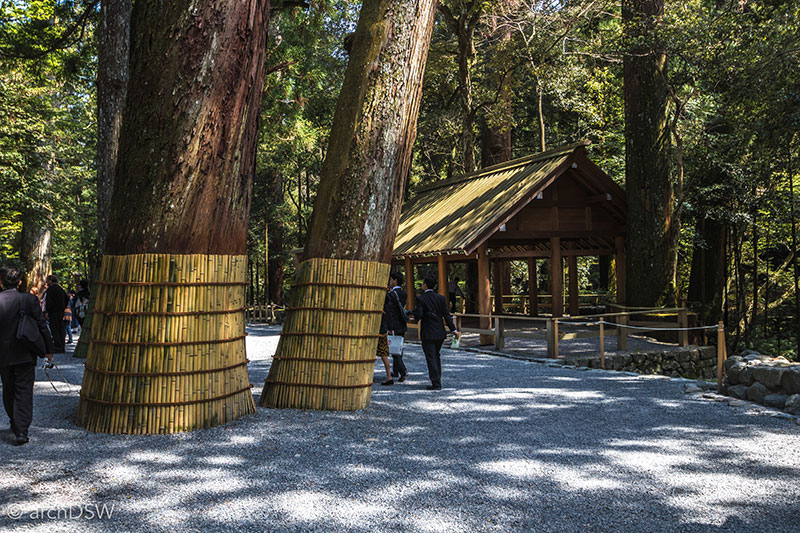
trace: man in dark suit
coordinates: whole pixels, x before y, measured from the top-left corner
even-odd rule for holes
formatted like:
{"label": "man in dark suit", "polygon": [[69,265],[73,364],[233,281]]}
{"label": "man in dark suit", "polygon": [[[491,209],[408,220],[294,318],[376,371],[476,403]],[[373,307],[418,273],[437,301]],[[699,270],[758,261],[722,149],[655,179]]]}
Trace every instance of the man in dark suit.
{"label": "man in dark suit", "polygon": [[[403,309],[407,300],[407,296],[401,287],[404,279],[403,275],[398,272],[391,272],[389,282],[390,288],[385,297],[384,305],[383,326],[381,329],[387,331],[389,335],[404,336],[407,331],[407,325],[403,315]],[[391,354],[393,359],[392,370],[392,377],[399,377],[398,382],[404,382],[408,373],[403,361],[403,354]]]}
{"label": "man in dark suit", "polygon": [[431,390],[441,390],[441,366],[440,351],[446,335],[444,327],[445,320],[449,329],[458,338],[461,333],[456,329],[449,311],[445,297],[435,292],[437,281],[431,276],[426,276],[423,281],[423,293],[417,297],[415,309],[413,314],[420,324],[420,337],[428,368],[431,384],[427,388]]}
{"label": "man in dark suit", "polygon": [[55,353],[65,353],[65,327],[63,319],[65,309],[69,304],[69,297],[65,291],[58,284],[58,278],[53,274],[49,274],[46,279],[46,283],[47,289],[44,296],[45,306],[45,316],[51,329]]}
{"label": "man in dark suit", "polygon": [[0,284],[2,288],[0,295],[0,377],[3,387],[3,403],[10,420],[11,428],[15,435],[16,445],[28,443],[28,430],[32,419],[36,356],[16,338],[19,321],[19,312],[21,308],[34,319],[44,340],[46,357],[52,361],[53,342],[37,298],[30,294],[19,293],[16,288],[21,284],[22,269],[4,265],[0,270]]}

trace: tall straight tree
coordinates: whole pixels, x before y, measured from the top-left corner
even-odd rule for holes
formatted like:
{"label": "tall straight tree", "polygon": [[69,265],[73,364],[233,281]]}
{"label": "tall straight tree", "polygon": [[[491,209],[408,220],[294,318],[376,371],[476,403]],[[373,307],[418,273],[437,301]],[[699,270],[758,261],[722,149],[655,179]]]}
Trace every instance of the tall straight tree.
{"label": "tall straight tree", "polygon": [[[132,0],[101,0],[100,5],[100,21],[97,31],[98,51],[96,83],[97,89],[97,240],[96,248],[97,256],[91,257],[93,271],[99,266],[99,258],[104,248],[107,232],[114,178],[119,146],[119,136],[127,89],[129,69],[130,23]],[[74,357],[85,358],[88,350],[88,336],[80,336],[74,352]],[[84,327],[88,330],[91,325],[91,312],[84,323]],[[92,309],[94,300],[89,304]]]}
{"label": "tall straight tree", "polygon": [[261,397],[261,404],[270,407],[295,407],[323,409],[360,409],[369,403],[378,330],[394,240],[398,224],[405,179],[409,171],[424,73],[437,0],[365,0],[355,32],[350,42],[350,59],[337,105],[307,242],[280,342]]}
{"label": "tall straight tree", "polygon": [[130,72],[104,255],[96,284],[98,288],[77,423],[94,431],[117,433],[167,433],[217,425],[255,411],[245,366],[244,313],[247,226],[259,106],[262,94],[269,0],[200,0],[190,3],[135,2],[131,17]]}
{"label": "tall straight tree", "polygon": [[675,299],[675,261],[677,234],[673,212],[674,195],[670,169],[670,133],[668,125],[668,90],[665,77],[666,53],[656,34],[658,18],[663,14],[664,0],[624,0],[622,9],[626,50],[623,65],[624,89],[626,157],[626,188],[628,204],[627,267],[627,304],[635,306],[653,306],[662,304]]}

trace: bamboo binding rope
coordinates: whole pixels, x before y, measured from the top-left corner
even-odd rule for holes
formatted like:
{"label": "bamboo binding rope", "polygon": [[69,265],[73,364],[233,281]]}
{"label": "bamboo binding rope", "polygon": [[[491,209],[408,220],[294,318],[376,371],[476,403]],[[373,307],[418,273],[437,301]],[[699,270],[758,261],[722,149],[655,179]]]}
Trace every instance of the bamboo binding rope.
{"label": "bamboo binding rope", "polygon": [[89,344],[77,419],[78,425],[95,432],[127,434],[148,434],[171,433],[213,427],[256,411],[246,367],[245,338],[245,316],[246,256],[220,255],[136,254],[120,256],[104,256],[101,265],[89,338]]}
{"label": "bamboo binding rope", "polygon": [[364,408],[369,404],[380,323],[390,265],[381,263],[351,260],[314,258],[301,263],[297,271],[296,282],[291,295],[292,304],[288,311],[275,355],[261,395],[260,405],[264,407],[336,410],[355,410]]}

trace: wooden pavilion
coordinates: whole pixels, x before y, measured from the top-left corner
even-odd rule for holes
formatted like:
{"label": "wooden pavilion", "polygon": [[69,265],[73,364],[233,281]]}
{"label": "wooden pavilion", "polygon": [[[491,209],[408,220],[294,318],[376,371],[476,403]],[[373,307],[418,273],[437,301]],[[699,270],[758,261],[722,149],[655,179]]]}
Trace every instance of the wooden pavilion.
{"label": "wooden pavilion", "polygon": [[[549,258],[553,317],[562,316],[564,311],[563,257],[568,263],[569,315],[579,314],[577,262],[578,256],[598,256],[607,259],[614,256],[617,303],[625,303],[625,266],[626,202],[624,190],[587,157],[585,149],[589,142],[576,144],[503,163],[422,188],[404,205],[393,252],[393,265],[405,265],[409,308],[414,305],[414,266],[421,263],[436,263],[438,268],[439,292],[447,297],[448,263],[466,262],[477,275],[477,312],[482,315],[491,315],[490,264],[495,268],[495,314],[502,314],[503,277],[501,273],[505,263],[514,260],[527,260],[530,280],[536,280],[537,259]],[[530,314],[538,314],[537,283],[529,282]],[[488,319],[482,319],[482,327],[488,327]]]}

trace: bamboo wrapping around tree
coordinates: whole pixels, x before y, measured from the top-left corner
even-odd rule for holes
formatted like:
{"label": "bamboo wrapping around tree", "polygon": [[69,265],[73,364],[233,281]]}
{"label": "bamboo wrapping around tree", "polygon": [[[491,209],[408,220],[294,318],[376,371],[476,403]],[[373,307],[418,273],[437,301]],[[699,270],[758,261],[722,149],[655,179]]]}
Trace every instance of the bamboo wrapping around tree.
{"label": "bamboo wrapping around tree", "polygon": [[315,258],[300,263],[291,297],[291,305],[281,336],[260,400],[260,405],[266,407],[336,410],[355,410],[365,408],[370,400],[379,328],[390,265],[377,262]]}
{"label": "bamboo wrapping around tree", "polygon": [[245,328],[246,255],[168,254],[134,254],[103,257],[96,286],[96,297],[77,421],[79,425],[95,432],[129,434],[173,433],[216,426],[254,412],[255,406],[246,367]]}

